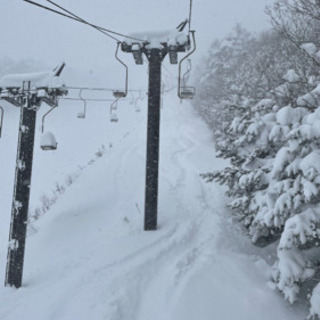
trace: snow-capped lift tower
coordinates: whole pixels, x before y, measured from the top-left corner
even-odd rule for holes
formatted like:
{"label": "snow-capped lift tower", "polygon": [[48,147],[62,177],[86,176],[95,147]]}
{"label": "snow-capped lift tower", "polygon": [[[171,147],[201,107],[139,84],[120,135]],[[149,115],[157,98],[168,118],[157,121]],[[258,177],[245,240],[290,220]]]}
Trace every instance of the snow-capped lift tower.
{"label": "snow-capped lift tower", "polygon": [[[161,90],[161,65],[167,53],[171,64],[178,64],[178,53],[190,50],[191,45],[190,32],[194,43],[194,48],[183,60],[195,51],[195,31],[188,32],[188,34],[184,33],[183,29],[190,21],[186,20],[175,29],[170,31],[162,32],[139,33],[131,34],[132,37],[122,43],[121,48],[123,52],[132,53],[135,63],[139,65],[143,64],[143,54],[148,59],[149,65],[148,102],[147,148],[146,178],[145,195],[145,207],[144,230],[157,230],[158,183],[159,144],[160,139],[160,112]],[[179,83],[179,96],[185,97],[189,95],[189,88],[180,88],[180,81]],[[142,41],[131,40],[135,38]],[[181,62],[178,67],[181,68]],[[178,71],[180,76],[181,70]]]}
{"label": "snow-capped lift tower", "polygon": [[37,73],[7,75],[0,79],[0,99],[4,100],[15,106],[21,108],[20,117],[17,154],[13,197],[12,201],[11,220],[5,281],[5,285],[14,286],[17,288],[21,287],[22,281],[24,258],[26,234],[28,217],[29,198],[30,194],[33,156],[35,132],[36,116],[38,110],[43,102],[53,108],[58,105],[58,97],[68,94],[66,89],[59,77],[65,66],[65,62],[56,67],[53,71]]}

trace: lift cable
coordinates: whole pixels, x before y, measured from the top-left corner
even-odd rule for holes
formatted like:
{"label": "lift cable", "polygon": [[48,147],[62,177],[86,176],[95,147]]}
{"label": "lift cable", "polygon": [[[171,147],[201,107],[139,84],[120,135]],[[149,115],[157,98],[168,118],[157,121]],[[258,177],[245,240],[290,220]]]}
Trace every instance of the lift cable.
{"label": "lift cable", "polygon": [[95,91],[105,91],[112,92],[113,90],[114,89],[108,88],[103,88],[87,87],[83,87],[69,86],[64,87],[69,90],[78,90]]}
{"label": "lift cable", "polygon": [[[63,86],[64,89],[71,90],[76,90],[95,91],[103,91],[112,92],[115,90],[111,88],[107,88],[89,87],[85,87],[67,86]],[[149,90],[145,89],[128,89],[128,92],[146,92]],[[2,89],[4,90],[0,90],[0,94],[12,93],[12,91],[7,89]],[[31,89],[29,90],[24,90],[24,93],[30,93],[30,92],[34,93],[36,89]],[[18,92],[16,95],[18,96],[23,94],[22,92]],[[1,101],[1,97],[0,95],[0,99]],[[67,98],[62,98],[65,99]]]}
{"label": "lift cable", "polygon": [[[82,100],[89,101],[93,101],[100,102],[113,101],[116,99],[104,99],[88,98],[82,98],[84,99],[77,98],[61,97],[57,99],[61,100],[65,100],[80,101],[84,101]],[[130,99],[122,99],[122,101],[126,101]]]}
{"label": "lift cable", "polygon": [[[28,3],[39,7],[57,14],[73,20],[90,26],[96,29],[97,30],[102,32],[109,37],[118,42],[120,40],[116,38],[109,34],[110,33],[121,36],[122,37],[127,38],[138,41],[142,41],[145,42],[144,40],[140,39],[120,33],[104,28],[88,22],[81,18],[75,15],[70,12],[70,15],[64,13],[53,9],[49,7],[42,5],[31,0],[22,0]],[[69,11],[50,1],[53,5],[55,5],[60,8],[66,12],[69,12]]]}
{"label": "lift cable", "polygon": [[77,21],[87,25],[91,26],[95,29],[104,34],[112,39],[116,41],[120,41],[117,38],[109,34],[110,30],[106,31],[107,30],[103,30],[99,27],[91,24],[78,16],[74,14],[70,11],[64,8],[52,1],[49,0],[45,0],[54,6],[60,9],[68,14],[74,18],[78,20]]}
{"label": "lift cable", "polygon": [[[92,87],[84,87],[68,86],[63,87],[70,90],[78,90],[95,91],[105,91],[112,92],[115,90],[110,88]],[[132,92],[148,91],[145,89],[130,89],[127,91]]]}
{"label": "lift cable", "polygon": [[118,39],[114,37],[109,34],[110,33],[122,36],[125,36],[121,34],[98,26],[93,25],[80,17],[76,15],[70,11],[62,7],[56,3],[50,0],[46,0],[46,1],[67,13],[68,14],[69,14],[83,23],[91,26],[95,29],[105,34],[115,40],[119,42],[119,39]]}
{"label": "lift cable", "polygon": [[[91,25],[89,23],[86,23],[77,18],[74,17],[66,14],[64,13],[53,9],[40,4],[30,0],[22,0],[24,1],[35,6],[37,6],[44,9],[52,12],[62,16],[73,20],[82,23]],[[92,25],[94,27],[101,28],[95,25]],[[115,38],[114,40],[118,41],[119,40]]]}

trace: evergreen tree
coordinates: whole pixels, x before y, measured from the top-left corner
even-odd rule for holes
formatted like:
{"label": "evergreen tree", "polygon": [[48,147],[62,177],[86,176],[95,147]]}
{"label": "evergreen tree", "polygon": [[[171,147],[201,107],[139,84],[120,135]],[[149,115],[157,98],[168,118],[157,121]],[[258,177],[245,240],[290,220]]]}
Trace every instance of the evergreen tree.
{"label": "evergreen tree", "polygon": [[[297,299],[302,283],[308,281],[310,290],[315,286],[314,274],[319,271],[320,217],[320,75],[320,42],[317,36],[320,30],[320,2],[316,0],[278,0],[273,7],[267,9],[273,25],[274,30],[253,36],[238,26],[229,37],[213,43],[198,79],[201,86],[198,90],[199,94],[195,102],[196,109],[214,129],[217,155],[230,160],[230,165],[222,170],[201,175],[208,181],[217,181],[228,186],[227,195],[232,198],[230,205],[236,218],[246,226],[249,236],[256,245],[263,246],[278,240],[277,259],[273,267],[272,285],[283,292],[287,300],[292,303]],[[320,316],[320,285],[316,285],[310,297],[311,309],[310,316]]]}

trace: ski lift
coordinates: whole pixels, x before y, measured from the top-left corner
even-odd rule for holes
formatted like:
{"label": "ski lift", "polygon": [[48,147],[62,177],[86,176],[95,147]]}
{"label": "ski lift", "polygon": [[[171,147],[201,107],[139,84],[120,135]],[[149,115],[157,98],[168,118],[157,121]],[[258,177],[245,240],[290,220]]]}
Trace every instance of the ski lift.
{"label": "ski lift", "polygon": [[83,109],[84,107],[83,112],[79,112],[77,115],[78,118],[80,119],[84,119],[86,115],[86,110],[87,104],[86,100],[82,97],[82,90],[84,89],[80,89],[79,93],[79,97],[81,101],[82,100],[84,104]]}
{"label": "ski lift", "polygon": [[48,131],[44,133],[43,133],[41,137],[40,145],[41,149],[45,151],[50,150],[56,150],[57,148],[57,143],[55,137],[52,132]]}
{"label": "ski lift", "polygon": [[180,95],[180,99],[192,99],[194,98],[196,94],[196,90],[195,87],[189,86],[185,86],[181,87]]}
{"label": "ski lift", "polygon": [[142,100],[143,99],[141,93],[141,91],[139,91],[139,95],[135,100],[135,110],[136,112],[140,112],[141,110],[137,103],[139,101],[137,100]]}
{"label": "ski lift", "polygon": [[42,134],[40,142],[40,145],[41,149],[45,151],[50,150],[56,150],[57,148],[57,143],[55,137],[52,132],[48,131],[44,133],[44,125],[45,117],[57,107],[55,106],[56,107],[52,107],[48,112],[43,115],[42,120]]}
{"label": "ski lift", "polygon": [[1,138],[3,123],[4,111],[3,107],[0,106],[1,113],[0,124],[0,138]]}
{"label": "ski lift", "polygon": [[118,122],[119,119],[118,118],[116,114],[114,113],[113,112],[110,116],[110,121],[113,122]]}
{"label": "ski lift", "polygon": [[[182,62],[195,52],[196,48],[195,33],[195,31],[190,31],[190,32],[192,35],[193,44],[193,48],[184,58],[183,57],[179,63],[179,67],[178,84],[178,97],[181,99],[193,99],[196,93],[196,91],[195,87],[189,86],[185,86],[185,83],[182,84],[180,83],[185,81],[181,81],[181,68]],[[188,74],[191,70],[191,62],[189,65],[190,70],[187,71],[184,76],[187,76]]]}
{"label": "ski lift", "polygon": [[125,67],[126,71],[125,86],[125,90],[114,90],[113,93],[114,97],[118,99],[120,98],[124,98],[127,96],[128,90],[128,66],[118,57],[118,53],[119,47],[121,43],[122,42],[118,42],[117,45],[115,56],[116,60],[117,60]]}
{"label": "ski lift", "polygon": [[113,101],[110,106],[110,121],[113,122],[118,122],[118,118],[116,114],[117,113],[113,113],[113,110],[117,110],[117,107],[118,99],[117,99]]}

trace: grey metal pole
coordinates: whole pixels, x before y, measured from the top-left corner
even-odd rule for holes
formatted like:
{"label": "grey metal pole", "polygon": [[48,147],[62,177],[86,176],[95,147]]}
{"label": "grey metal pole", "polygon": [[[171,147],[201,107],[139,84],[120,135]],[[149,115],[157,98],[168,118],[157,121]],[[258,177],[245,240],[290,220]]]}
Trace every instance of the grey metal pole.
{"label": "grey metal pole", "polygon": [[148,52],[149,66],[148,104],[148,114],[147,137],[147,150],[146,173],[145,200],[145,213],[144,230],[148,231],[157,229],[157,216],[158,194],[158,178],[159,156],[160,128],[160,112],[161,90],[161,65],[163,58],[163,52],[159,49],[152,49]]}
{"label": "grey metal pole", "polygon": [[18,145],[13,198],[9,239],[5,285],[15,286],[17,288],[21,287],[22,282],[26,235],[27,229],[28,213],[30,193],[31,184],[32,168],[34,144],[36,117],[36,111],[33,107],[30,97],[26,97],[27,100],[25,106],[21,107],[19,130]]}

